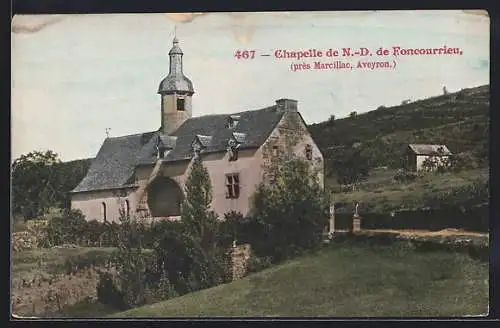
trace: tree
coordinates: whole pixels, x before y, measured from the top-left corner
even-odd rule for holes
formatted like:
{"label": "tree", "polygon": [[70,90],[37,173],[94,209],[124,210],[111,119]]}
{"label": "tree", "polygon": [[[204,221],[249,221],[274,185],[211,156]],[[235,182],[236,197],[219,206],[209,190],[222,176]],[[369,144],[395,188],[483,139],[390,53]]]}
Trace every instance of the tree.
{"label": "tree", "polygon": [[354,112],[351,112],[349,116],[352,118],[357,116],[357,112],[356,111],[352,111]]}
{"label": "tree", "polygon": [[185,224],[188,234],[199,242],[204,250],[208,252],[213,251],[216,245],[217,215],[209,208],[212,201],[212,189],[208,172],[204,166],[199,156],[193,162],[190,173],[187,179],[185,188],[186,196],[182,205],[182,211],[181,216],[183,224]]}
{"label": "tree", "polygon": [[185,192],[185,198],[182,205],[181,218],[182,232],[167,231],[156,248],[156,252],[160,266],[162,266],[177,292],[181,294],[217,285],[224,280],[224,268],[222,260],[225,249],[218,247],[217,239],[219,226],[216,214],[209,208],[212,201],[212,189],[208,172],[202,163],[201,158],[197,157],[193,162],[186,183]]}
{"label": "tree", "polygon": [[59,182],[54,170],[55,164],[60,163],[57,154],[49,150],[45,152],[35,151],[21,156],[12,163],[12,195],[13,213],[20,214],[26,219],[34,218],[46,213],[50,207],[55,206],[60,192],[59,187]]}
{"label": "tree", "polygon": [[368,159],[363,155],[362,156],[361,147],[352,147],[344,151],[346,152],[336,161],[335,166],[337,173],[337,179],[340,184],[345,185],[353,185],[354,189],[355,184],[367,178],[369,174],[369,168],[370,168]]}
{"label": "tree", "polygon": [[321,245],[324,230],[328,221],[327,205],[328,200],[318,181],[316,172],[311,172],[309,164],[300,159],[294,159],[274,168],[275,183],[270,184],[261,183],[254,197],[251,216],[256,226],[252,247],[258,256],[265,257],[270,256],[275,263],[294,256],[308,249],[314,249]]}

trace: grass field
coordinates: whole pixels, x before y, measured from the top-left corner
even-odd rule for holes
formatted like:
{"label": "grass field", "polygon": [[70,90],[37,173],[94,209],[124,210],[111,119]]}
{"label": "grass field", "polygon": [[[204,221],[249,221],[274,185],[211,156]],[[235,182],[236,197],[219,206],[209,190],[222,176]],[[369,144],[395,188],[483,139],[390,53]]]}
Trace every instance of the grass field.
{"label": "grass field", "polygon": [[409,183],[399,183],[392,180],[396,172],[393,170],[387,170],[379,169],[372,172],[368,180],[360,184],[356,191],[350,192],[334,193],[333,197],[335,202],[346,203],[351,203],[356,200],[362,203],[375,205],[374,211],[392,207],[399,208],[402,203],[417,203],[424,198],[425,195],[436,193],[471,184],[478,179],[486,181],[489,179],[489,168],[482,168],[455,173],[429,174],[425,175],[413,182]]}
{"label": "grass field", "polygon": [[454,317],[485,314],[488,310],[488,263],[473,260],[464,254],[442,252],[420,253],[397,244],[389,247],[376,247],[358,244],[338,244],[311,255],[250,275],[244,279],[155,304],[112,315],[116,317],[258,316],[316,316],[337,317],[352,316],[361,317],[370,316],[397,317],[420,316],[450,316]]}

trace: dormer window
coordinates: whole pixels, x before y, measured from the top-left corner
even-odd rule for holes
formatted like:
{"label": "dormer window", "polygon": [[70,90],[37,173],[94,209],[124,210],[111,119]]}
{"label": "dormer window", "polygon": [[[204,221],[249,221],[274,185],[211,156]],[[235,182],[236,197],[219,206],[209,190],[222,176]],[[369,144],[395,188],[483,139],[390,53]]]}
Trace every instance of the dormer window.
{"label": "dormer window", "polygon": [[185,111],[185,99],[183,98],[177,98],[177,110],[180,111]]}
{"label": "dormer window", "polygon": [[227,128],[232,129],[234,129],[237,125],[239,121],[240,117],[239,115],[231,115],[228,119],[227,124]]}
{"label": "dormer window", "polygon": [[307,144],[305,148],[305,155],[307,159],[308,160],[312,160],[312,146],[309,144]]}

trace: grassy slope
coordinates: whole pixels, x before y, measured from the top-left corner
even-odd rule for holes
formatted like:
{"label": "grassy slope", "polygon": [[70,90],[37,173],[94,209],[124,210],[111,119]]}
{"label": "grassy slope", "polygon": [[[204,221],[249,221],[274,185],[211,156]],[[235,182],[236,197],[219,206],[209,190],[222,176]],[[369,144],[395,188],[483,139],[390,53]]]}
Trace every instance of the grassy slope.
{"label": "grassy slope", "polygon": [[393,181],[395,170],[375,170],[366,182],[362,183],[355,192],[334,192],[334,198],[335,202],[346,203],[351,203],[354,201],[358,201],[362,203],[375,205],[374,211],[380,210],[384,208],[398,208],[403,204],[413,203],[418,205],[423,199],[425,195],[434,194],[447,190],[468,185],[479,179],[486,181],[489,179],[489,168],[481,168],[455,173],[431,174],[426,175],[411,183],[400,183]]}
{"label": "grassy slope", "polygon": [[318,255],[308,256],[250,275],[244,279],[155,304],[134,309],[114,315],[118,317],[169,317],[192,316],[393,316],[450,316],[479,315],[487,312],[488,304],[488,264],[475,261],[463,255],[441,252],[421,253],[392,246],[373,249],[360,245],[354,246],[338,245],[322,251]]}
{"label": "grassy slope", "polygon": [[340,149],[344,146],[349,146],[354,142],[362,142],[363,153],[369,158],[372,167],[387,165],[396,167],[405,147],[409,143],[442,143],[447,145],[453,153],[474,152],[484,147],[488,140],[489,108],[489,85],[463,90],[456,100],[452,100],[458,93],[434,97],[417,101],[404,105],[378,109],[354,116],[310,125],[309,129],[313,137],[325,156],[328,171],[332,165],[332,160],[342,155]]}

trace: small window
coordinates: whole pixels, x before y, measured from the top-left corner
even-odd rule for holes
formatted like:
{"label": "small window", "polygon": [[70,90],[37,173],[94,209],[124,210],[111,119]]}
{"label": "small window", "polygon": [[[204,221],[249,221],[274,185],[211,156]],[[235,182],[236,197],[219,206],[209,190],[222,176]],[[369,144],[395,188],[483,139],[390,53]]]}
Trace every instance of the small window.
{"label": "small window", "polygon": [[180,111],[185,111],[185,99],[181,98],[178,98],[177,101],[177,110]]}
{"label": "small window", "polygon": [[274,156],[278,156],[278,146],[273,146],[272,151],[272,155]]}
{"label": "small window", "polygon": [[101,216],[104,222],[107,222],[107,216],[106,205],[103,201],[101,204]]}
{"label": "small window", "polygon": [[239,174],[235,173],[237,174],[230,174],[226,175],[226,198],[230,198],[234,199],[239,198],[240,191],[239,180]]}
{"label": "small window", "polygon": [[312,160],[312,146],[308,144],[307,144],[305,148],[305,153],[307,160]]}

